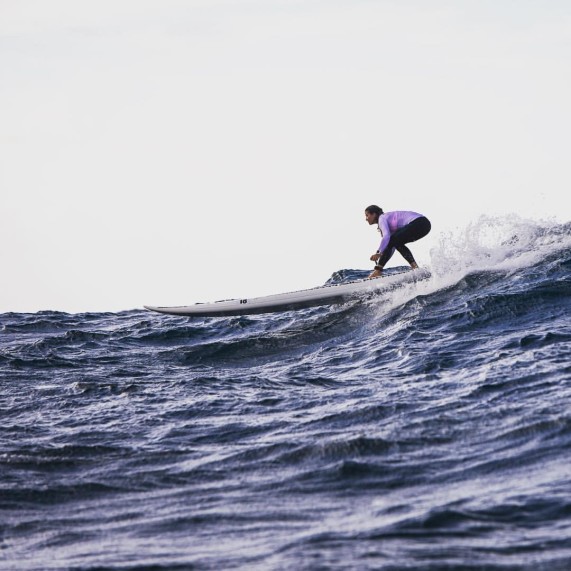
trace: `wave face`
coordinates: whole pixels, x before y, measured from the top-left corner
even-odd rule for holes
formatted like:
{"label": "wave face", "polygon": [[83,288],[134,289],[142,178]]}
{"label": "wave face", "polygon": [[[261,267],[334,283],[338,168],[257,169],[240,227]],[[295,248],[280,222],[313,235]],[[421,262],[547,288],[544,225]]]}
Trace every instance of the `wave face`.
{"label": "wave face", "polygon": [[[568,570],[571,564],[571,226],[505,219],[483,219],[455,235],[445,235],[431,254],[431,278],[355,304],[249,317],[187,319],[136,311],[78,314],[51,312],[0,315],[1,428],[0,559],[1,569],[499,569]],[[331,276],[333,281],[356,278],[361,272],[342,270]]]}

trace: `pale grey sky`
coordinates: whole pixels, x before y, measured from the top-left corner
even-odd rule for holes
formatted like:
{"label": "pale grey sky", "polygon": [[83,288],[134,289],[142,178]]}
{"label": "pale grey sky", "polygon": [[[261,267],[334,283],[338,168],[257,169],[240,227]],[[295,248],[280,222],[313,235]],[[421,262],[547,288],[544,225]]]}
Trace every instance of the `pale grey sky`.
{"label": "pale grey sky", "polygon": [[[433,222],[433,233],[412,248],[420,262],[429,266],[443,232],[465,227],[483,214],[569,220],[571,171],[571,4],[561,1],[445,1],[265,0],[261,1],[123,0],[0,0],[0,184],[2,200],[0,235],[4,273],[0,295],[0,312],[51,309],[78,311],[131,309],[146,304],[170,305],[273,293],[318,285],[340,268],[368,268],[379,237],[364,221],[363,208],[373,202],[387,210],[408,209],[424,212]],[[396,253],[392,265],[403,263]]]}

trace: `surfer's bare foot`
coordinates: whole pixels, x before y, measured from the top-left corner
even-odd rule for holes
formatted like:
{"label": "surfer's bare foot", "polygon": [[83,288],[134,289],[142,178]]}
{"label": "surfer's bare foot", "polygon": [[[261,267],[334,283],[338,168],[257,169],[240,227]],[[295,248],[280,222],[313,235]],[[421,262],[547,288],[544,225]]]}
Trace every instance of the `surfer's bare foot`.
{"label": "surfer's bare foot", "polygon": [[418,264],[417,266],[416,262],[413,262],[410,264],[412,269],[418,269]]}
{"label": "surfer's bare foot", "polygon": [[374,270],[369,274],[368,279],[376,278],[381,276],[382,271],[377,269]]}

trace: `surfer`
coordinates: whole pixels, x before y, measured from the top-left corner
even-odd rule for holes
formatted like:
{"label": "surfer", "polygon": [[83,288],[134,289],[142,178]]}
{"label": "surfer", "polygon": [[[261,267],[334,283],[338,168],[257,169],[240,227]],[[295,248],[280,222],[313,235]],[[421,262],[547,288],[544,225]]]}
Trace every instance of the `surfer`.
{"label": "surfer", "polygon": [[365,218],[369,225],[377,224],[382,237],[378,251],[369,258],[376,263],[373,272],[367,277],[372,278],[380,276],[384,267],[391,257],[396,248],[414,270],[418,267],[412,254],[405,244],[416,241],[426,236],[430,232],[431,223],[424,215],[409,211],[394,211],[385,213],[378,205],[370,205],[365,210]]}

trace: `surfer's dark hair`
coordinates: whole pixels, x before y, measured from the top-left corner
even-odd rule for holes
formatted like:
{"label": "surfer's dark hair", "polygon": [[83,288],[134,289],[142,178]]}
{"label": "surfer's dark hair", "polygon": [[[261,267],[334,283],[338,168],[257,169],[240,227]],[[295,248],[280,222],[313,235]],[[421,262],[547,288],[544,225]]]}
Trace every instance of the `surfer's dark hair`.
{"label": "surfer's dark hair", "polygon": [[383,214],[383,209],[376,205],[369,205],[365,210],[365,212],[370,213],[372,213],[378,215],[378,216]]}

